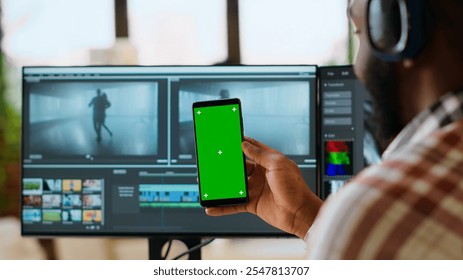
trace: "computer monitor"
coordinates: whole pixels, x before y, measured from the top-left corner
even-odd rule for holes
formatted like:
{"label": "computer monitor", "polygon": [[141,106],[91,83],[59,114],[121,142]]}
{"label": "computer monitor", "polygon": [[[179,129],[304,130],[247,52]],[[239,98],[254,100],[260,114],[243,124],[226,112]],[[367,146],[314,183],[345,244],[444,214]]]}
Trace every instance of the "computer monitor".
{"label": "computer monitor", "polygon": [[323,199],[335,193],[357,174],[366,167],[381,162],[381,151],[375,136],[376,127],[373,117],[373,107],[370,95],[364,86],[355,76],[352,65],[342,66],[319,67],[320,83],[320,144],[321,148],[320,155],[320,185],[319,196]]}
{"label": "computer monitor", "polygon": [[41,236],[138,236],[157,237],[250,236],[288,236],[252,214],[240,214],[222,217],[208,217],[199,204],[197,184],[191,107],[193,102],[223,98],[240,98],[242,102],[245,135],[255,138],[283,152],[298,164],[307,183],[314,192],[318,191],[317,128],[318,124],[317,97],[318,88],[317,66],[195,66],[153,67],[149,66],[23,67],[22,188],[22,234]]}

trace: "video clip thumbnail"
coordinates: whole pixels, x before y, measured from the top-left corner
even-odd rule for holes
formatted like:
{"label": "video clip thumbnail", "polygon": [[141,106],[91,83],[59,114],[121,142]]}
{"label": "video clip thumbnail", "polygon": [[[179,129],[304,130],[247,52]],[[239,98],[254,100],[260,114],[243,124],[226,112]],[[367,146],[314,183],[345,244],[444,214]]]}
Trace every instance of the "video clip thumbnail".
{"label": "video clip thumbnail", "polygon": [[102,179],[85,179],[82,184],[83,188],[83,192],[100,192],[102,191],[103,181]]}
{"label": "video clip thumbnail", "polygon": [[40,222],[42,218],[41,210],[37,209],[24,209],[22,212],[22,218],[24,222]]}
{"label": "video clip thumbnail", "polygon": [[46,192],[61,192],[62,187],[62,183],[61,179],[45,179],[44,182],[43,187],[43,191]]}
{"label": "video clip thumbnail", "polygon": [[24,178],[23,181],[23,194],[26,195],[41,195],[43,192],[43,184],[42,179],[32,178]]}
{"label": "video clip thumbnail", "polygon": [[78,194],[63,194],[63,201],[62,203],[63,207],[81,207],[82,205],[82,200],[80,195]]}
{"label": "video clip thumbnail", "polygon": [[63,210],[62,213],[62,221],[65,222],[81,222],[82,220],[82,210],[77,209],[73,209],[71,210]]}
{"label": "video clip thumbnail", "polygon": [[86,207],[101,207],[102,203],[102,198],[100,194],[93,194],[89,195],[83,195],[83,206]]}
{"label": "video clip thumbnail", "polygon": [[64,180],[63,181],[63,192],[81,192],[82,188],[82,181],[78,179],[66,179]]}
{"label": "video clip thumbnail", "polygon": [[98,222],[98,223],[102,221],[102,211],[100,210],[84,210],[83,213],[83,222]]}
{"label": "video clip thumbnail", "polygon": [[42,199],[41,196],[33,196],[29,195],[31,196],[24,196],[23,199],[23,204],[24,206],[35,207],[41,207],[42,203]]}
{"label": "video clip thumbnail", "polygon": [[61,220],[61,210],[43,210],[43,222],[60,222]]}
{"label": "video clip thumbnail", "polygon": [[42,197],[42,205],[44,208],[61,207],[61,195],[55,194],[44,194]]}

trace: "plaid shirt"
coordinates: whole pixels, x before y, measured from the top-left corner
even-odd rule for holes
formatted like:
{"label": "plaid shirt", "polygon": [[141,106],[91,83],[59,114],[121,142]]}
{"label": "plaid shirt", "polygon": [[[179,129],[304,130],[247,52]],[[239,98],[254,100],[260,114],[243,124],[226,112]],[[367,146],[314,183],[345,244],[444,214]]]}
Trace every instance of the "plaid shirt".
{"label": "plaid shirt", "polygon": [[380,164],[366,169],[362,172],[337,194],[327,199],[307,237],[308,257],[314,259],[463,259],[463,92],[447,94],[438,100],[434,105],[414,119],[394,140],[383,155],[384,161]]}

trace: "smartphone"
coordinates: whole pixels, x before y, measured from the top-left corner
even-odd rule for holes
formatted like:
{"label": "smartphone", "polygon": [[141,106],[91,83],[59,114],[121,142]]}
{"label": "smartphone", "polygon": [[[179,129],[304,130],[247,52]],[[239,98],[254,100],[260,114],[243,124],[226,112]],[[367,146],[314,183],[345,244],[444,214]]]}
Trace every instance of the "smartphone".
{"label": "smartphone", "polygon": [[242,151],[241,144],[243,140],[243,127],[241,103],[239,99],[234,98],[209,101],[197,102],[193,103],[193,115],[195,135],[196,153],[200,199],[200,204],[205,207],[246,204],[248,201],[248,196],[247,177],[245,167],[245,156]]}

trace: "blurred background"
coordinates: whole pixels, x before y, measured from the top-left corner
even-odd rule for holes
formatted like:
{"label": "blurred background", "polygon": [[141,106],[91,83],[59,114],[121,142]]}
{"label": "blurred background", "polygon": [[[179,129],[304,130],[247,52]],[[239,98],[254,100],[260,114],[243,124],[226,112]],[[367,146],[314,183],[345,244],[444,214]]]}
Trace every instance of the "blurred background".
{"label": "blurred background", "polygon": [[[20,186],[21,72],[22,66],[128,64],[149,65],[272,64],[297,64],[342,65],[352,63],[355,46],[351,24],[346,16],[347,0],[117,0],[1,0],[2,52],[0,66],[0,259],[146,259],[148,255],[147,241],[143,239],[111,239],[73,238],[39,239],[21,237],[19,216]],[[301,240],[272,240],[271,247],[268,240],[220,239],[203,249],[203,258],[216,259],[297,259],[304,256],[304,248]],[[172,250],[183,251],[181,244]]]}

